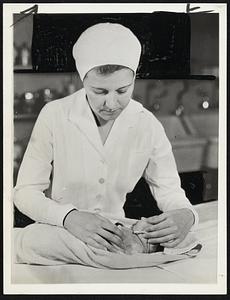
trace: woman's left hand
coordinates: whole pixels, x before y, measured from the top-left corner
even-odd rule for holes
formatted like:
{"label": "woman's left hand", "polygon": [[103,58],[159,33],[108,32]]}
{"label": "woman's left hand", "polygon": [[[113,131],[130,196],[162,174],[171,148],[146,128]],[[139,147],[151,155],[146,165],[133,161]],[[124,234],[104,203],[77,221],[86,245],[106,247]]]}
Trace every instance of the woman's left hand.
{"label": "woman's left hand", "polygon": [[194,222],[194,215],[190,209],[184,208],[182,209],[178,209],[166,212],[156,216],[145,218],[146,225],[144,229],[147,233],[143,234],[142,236],[147,239],[150,244],[159,244],[165,247],[174,247],[178,245],[187,235],[190,229]]}

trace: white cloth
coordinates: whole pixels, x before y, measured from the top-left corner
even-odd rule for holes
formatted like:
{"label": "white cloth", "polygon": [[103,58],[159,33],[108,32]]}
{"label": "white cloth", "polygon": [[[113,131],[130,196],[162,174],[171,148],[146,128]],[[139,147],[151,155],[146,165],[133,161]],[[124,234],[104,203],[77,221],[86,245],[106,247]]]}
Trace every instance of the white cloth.
{"label": "white cloth", "polygon": [[100,23],[90,27],[82,33],[73,48],[73,56],[76,62],[77,69],[82,80],[83,80],[88,71],[97,66],[112,64],[126,66],[133,70],[135,73],[138,66],[141,52],[141,45],[139,41],[129,28],[127,28],[120,24],[110,23]]}
{"label": "white cloth", "polygon": [[[62,99],[51,102],[44,107],[39,115],[35,125],[19,171],[18,178],[14,193],[14,201],[19,210],[37,222],[61,226],[65,215],[73,208],[100,213],[106,216],[117,218],[124,218],[123,206],[125,202],[127,193],[132,191],[138,180],[143,175],[147,181],[160,209],[164,211],[187,207],[193,211],[197,224],[198,220],[197,214],[180,187],[180,182],[170,144],[162,126],[156,118],[138,102],[131,100],[127,106],[116,120],[104,145],[103,146],[95,120],[86,100],[85,90],[83,89]],[[52,191],[50,196],[43,192],[50,187],[51,176],[52,178]]]}
{"label": "white cloth", "polygon": [[[169,263],[162,264],[158,267],[140,268],[116,270],[89,267],[77,264],[64,264],[52,266],[35,265],[27,264],[13,264],[11,269],[12,271],[12,284],[24,284],[47,283],[51,284],[64,283],[99,283],[103,284],[108,283],[172,283],[172,290],[175,283],[183,283],[190,284],[192,290],[193,287],[191,283],[202,284],[213,283],[217,283],[217,265],[217,248],[218,228],[217,224],[218,210],[218,201],[200,204],[195,206],[197,212],[198,212],[200,221],[196,233],[197,238],[202,242],[203,247],[199,254],[192,259],[186,259]],[[21,231],[21,229],[14,228],[15,231]],[[39,291],[41,291],[40,284]],[[19,234],[15,232],[15,235]]]}
{"label": "white cloth", "polygon": [[[36,223],[23,228],[18,228],[14,229],[14,263],[22,263],[42,265],[78,264],[83,265],[101,268],[120,269],[155,266],[168,262],[184,259],[190,256],[188,251],[188,255],[183,253],[169,253],[159,252],[146,254],[142,253],[136,253],[131,255],[120,253],[114,253],[88,246],[84,243],[75,237],[65,229],[60,227],[43,224],[36,224]],[[186,252],[195,246],[191,245]],[[199,251],[192,256],[192,257],[196,256]],[[190,243],[190,238],[188,242]]]}

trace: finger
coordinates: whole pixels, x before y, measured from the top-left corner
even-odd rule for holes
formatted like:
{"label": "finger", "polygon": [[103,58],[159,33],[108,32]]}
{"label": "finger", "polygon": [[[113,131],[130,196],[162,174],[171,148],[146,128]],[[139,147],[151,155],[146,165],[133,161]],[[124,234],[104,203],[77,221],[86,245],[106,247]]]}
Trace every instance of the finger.
{"label": "finger", "polygon": [[165,229],[149,232],[145,234],[143,234],[143,237],[148,239],[153,238],[158,238],[170,235],[170,234],[174,234],[175,235],[174,238],[178,237],[176,235],[176,234],[178,230],[177,226],[171,226],[173,227],[169,227]]}
{"label": "finger", "polygon": [[117,252],[117,251],[113,245],[109,243],[109,242],[99,235],[97,234],[96,233],[93,237],[93,238],[96,242],[104,247],[111,252]]}
{"label": "finger", "polygon": [[107,248],[99,243],[92,239],[88,239],[86,243],[88,246],[92,246],[98,249],[101,249],[107,251]]}
{"label": "finger", "polygon": [[171,248],[176,247],[181,241],[181,239],[179,238],[177,239],[175,239],[175,240],[164,243],[159,244],[164,247]]}
{"label": "finger", "polygon": [[102,224],[102,228],[114,234],[120,238],[122,241],[123,235],[123,234],[121,230],[115,225],[112,223],[108,221],[109,222],[103,222]]}
{"label": "finger", "polygon": [[125,253],[125,248],[118,247],[117,245],[113,244],[112,244],[114,247],[117,253]]}
{"label": "finger", "polygon": [[163,221],[167,218],[167,215],[165,213],[155,216],[150,217],[145,219],[146,222],[152,224],[157,224]]}
{"label": "finger", "polygon": [[149,225],[145,227],[145,231],[149,232],[156,231],[171,227],[175,226],[173,221],[170,219],[165,219],[165,220],[157,224],[153,225]]}
{"label": "finger", "polygon": [[[170,242],[169,240],[166,244],[165,242],[166,246],[163,247],[176,247],[177,246],[185,239],[186,235],[187,234],[182,234],[176,238],[172,241]],[[163,246],[163,244],[161,245]]]}
{"label": "finger", "polygon": [[121,238],[122,240],[123,235],[122,231],[119,229],[120,228],[111,222],[111,221],[100,215],[98,215],[98,216],[102,222],[101,225],[102,228],[115,234]]}
{"label": "finger", "polygon": [[121,238],[117,236],[109,231],[102,229],[97,233],[104,238],[110,243],[114,244],[120,248],[123,248],[124,247],[123,240],[119,239]]}
{"label": "finger", "polygon": [[156,238],[152,238],[148,239],[148,243],[153,244],[159,244],[163,243],[168,242],[173,239],[175,238],[175,234],[171,234],[166,236]]}

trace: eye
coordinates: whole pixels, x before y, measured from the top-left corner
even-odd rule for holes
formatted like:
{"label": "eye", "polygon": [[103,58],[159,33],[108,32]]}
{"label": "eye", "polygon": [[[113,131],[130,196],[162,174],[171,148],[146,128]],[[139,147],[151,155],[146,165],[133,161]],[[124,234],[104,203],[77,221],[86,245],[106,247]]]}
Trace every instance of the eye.
{"label": "eye", "polygon": [[108,93],[105,91],[95,91],[93,92],[97,95],[106,95]]}
{"label": "eye", "polygon": [[119,94],[123,94],[127,92],[127,90],[118,90],[117,93]]}

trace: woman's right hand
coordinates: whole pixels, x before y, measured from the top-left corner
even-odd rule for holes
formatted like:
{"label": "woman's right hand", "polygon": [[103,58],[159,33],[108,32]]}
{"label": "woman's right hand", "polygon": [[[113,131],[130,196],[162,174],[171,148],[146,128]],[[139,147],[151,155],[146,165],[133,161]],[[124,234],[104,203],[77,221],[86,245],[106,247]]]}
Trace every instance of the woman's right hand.
{"label": "woman's right hand", "polygon": [[97,214],[88,212],[84,212],[75,210],[72,210],[66,217],[64,222],[64,226],[69,232],[88,245],[101,249],[107,250],[111,252],[119,252],[117,248],[118,247],[120,251],[124,252],[124,247],[122,239],[122,231],[115,225],[107,219]]}

